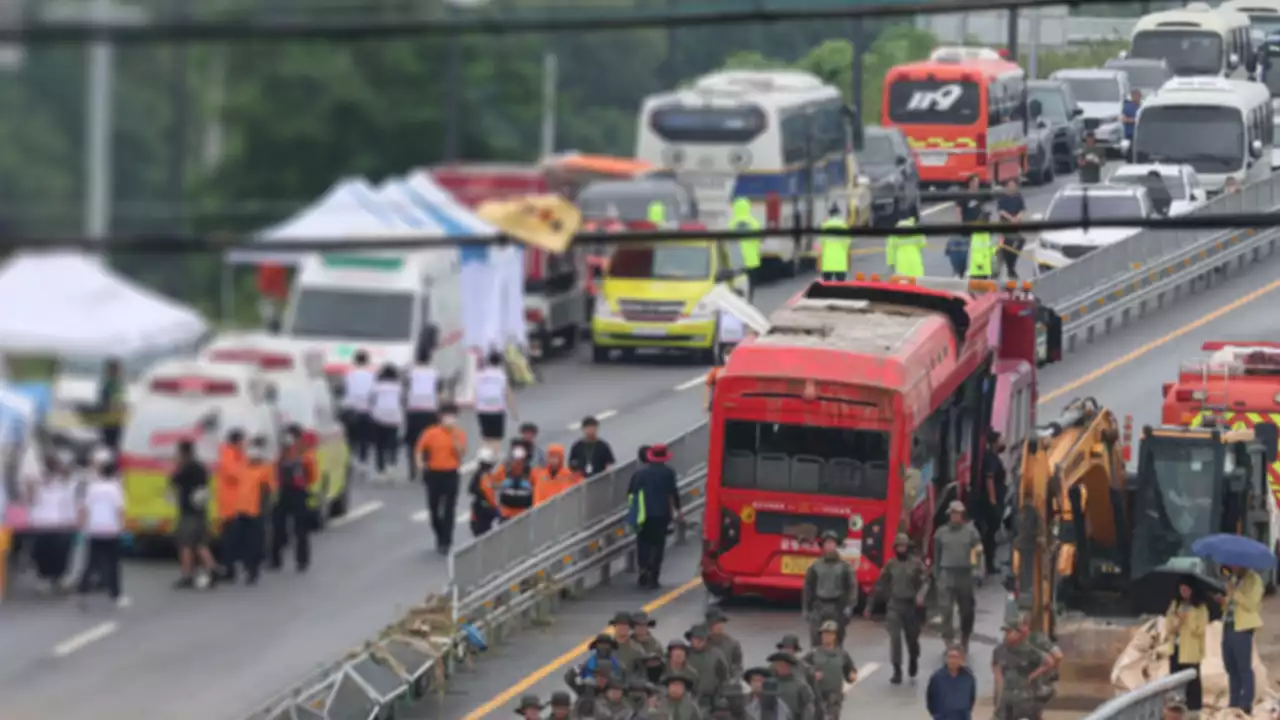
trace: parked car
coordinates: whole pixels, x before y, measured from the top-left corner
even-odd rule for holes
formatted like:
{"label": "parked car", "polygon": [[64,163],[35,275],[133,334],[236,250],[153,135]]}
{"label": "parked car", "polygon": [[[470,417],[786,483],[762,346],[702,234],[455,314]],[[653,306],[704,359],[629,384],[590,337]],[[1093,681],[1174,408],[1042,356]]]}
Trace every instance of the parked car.
{"label": "parked car", "polygon": [[859,166],[872,185],[873,220],[876,225],[890,226],[905,217],[918,215],[920,199],[919,178],[915,157],[901,131],[894,127],[870,126],[865,129],[863,149],[858,153]]}
{"label": "parked car", "polygon": [[1162,58],[1114,58],[1107,61],[1104,65],[1104,69],[1119,70],[1125,73],[1131,87],[1139,90],[1144,98],[1153,94],[1169,80],[1173,77],[1173,73],[1169,68],[1167,62]]}
{"label": "parked car", "polygon": [[[1072,185],[1062,189],[1054,196],[1043,219],[1079,223],[1083,221],[1086,211],[1091,220],[1110,220],[1145,219],[1152,216],[1152,205],[1146,188],[1132,185]],[[1041,270],[1050,270],[1064,266],[1097,249],[1123,240],[1141,231],[1140,227],[1077,228],[1041,232],[1036,245],[1035,258]],[[1042,219],[1039,214],[1034,214],[1032,220]]]}
{"label": "parked car", "polygon": [[1125,137],[1121,115],[1124,100],[1129,96],[1131,90],[1127,74],[1123,70],[1091,68],[1062,69],[1051,74],[1050,79],[1062,81],[1069,85],[1083,113],[1086,130],[1094,133],[1099,145],[1113,155],[1120,155]]}
{"label": "parked car", "polygon": [[1052,151],[1055,173],[1068,174],[1075,171],[1085,132],[1083,110],[1079,106],[1069,85],[1059,80],[1033,80],[1028,83],[1028,96],[1032,119],[1052,134]]}
{"label": "parked car", "polygon": [[1207,201],[1208,194],[1194,168],[1186,164],[1125,164],[1118,167],[1107,180],[1109,185],[1148,187],[1156,179],[1149,177],[1152,170],[1158,172],[1170,195],[1171,201],[1169,216],[1179,216],[1188,214]]}

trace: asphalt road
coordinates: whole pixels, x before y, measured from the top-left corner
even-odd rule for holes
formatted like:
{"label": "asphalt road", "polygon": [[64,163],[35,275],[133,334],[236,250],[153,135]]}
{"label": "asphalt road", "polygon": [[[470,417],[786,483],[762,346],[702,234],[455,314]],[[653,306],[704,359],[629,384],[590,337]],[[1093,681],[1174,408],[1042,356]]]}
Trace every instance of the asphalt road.
{"label": "asphalt road", "polygon": [[[84,613],[62,600],[31,598],[20,593],[0,611],[0,707],[6,720],[83,717],[181,717],[185,720],[224,720],[267,699],[393,620],[403,607],[442,587],[447,582],[445,561],[433,551],[419,486],[356,486],[350,516],[315,539],[315,562],[309,574],[268,574],[257,588],[223,587],[211,592],[179,594],[169,588],[177,573],[172,560],[126,562],[124,584],[133,606],[118,611],[107,607],[105,599]],[[520,417],[540,424],[543,442],[572,442],[584,414],[602,418],[602,433],[623,460],[640,444],[667,439],[700,421],[704,369],[677,358],[644,358],[635,362],[593,366],[585,349],[575,356],[555,359],[542,368],[542,384],[521,392],[517,400]],[[525,660],[494,676],[489,668],[482,688],[450,695],[450,715],[461,715],[483,702],[493,689],[512,685],[530,671]],[[770,311],[805,285],[806,277],[766,285],[756,292],[756,305]],[[854,269],[882,273],[885,264],[878,244],[864,242]],[[928,251],[926,264],[929,275],[948,275],[941,237]],[[525,658],[548,658],[547,638],[531,637],[516,644]],[[1029,211],[1044,211],[1053,187],[1027,190]],[[599,616],[636,601],[635,591],[625,591],[619,601],[601,600]],[[554,642],[576,645],[581,628],[604,624],[588,612],[587,622]],[[925,221],[945,221],[954,208],[936,208]],[[672,603],[672,609],[694,603],[699,591]],[[1090,366],[1074,357],[1069,365],[1080,371]],[[672,567],[691,561],[676,557]]]}
{"label": "asphalt road", "polygon": [[[1200,345],[1207,340],[1265,339],[1280,336],[1280,316],[1274,310],[1280,300],[1280,283],[1271,262],[1214,288],[1184,298],[1170,309],[1146,317],[1139,324],[1068,357],[1064,363],[1044,369],[1040,385],[1042,394],[1038,422],[1050,422],[1072,398],[1092,396],[1120,415],[1132,415],[1136,426],[1160,423],[1160,383],[1173,379],[1181,362],[1201,356]],[[696,540],[669,552],[664,591],[638,591],[623,579],[561,609],[560,622],[545,630],[533,630],[488,653],[474,673],[461,676],[444,697],[414,710],[413,718],[474,719],[509,715],[520,695],[530,691],[544,698],[563,687],[563,672],[584,655],[586,644],[616,611],[643,607],[657,619],[656,635],[663,641],[679,636],[700,619],[710,600],[695,576],[699,545]],[[846,645],[863,673],[858,683],[848,689],[844,717],[920,718],[926,676],[940,665],[941,640],[926,639],[921,681],[896,687],[889,684],[887,640],[879,623],[859,619],[852,624]],[[748,665],[761,663],[783,633],[806,634],[797,610],[735,603],[723,608],[730,617],[729,631],[745,645]],[[1003,597],[999,589],[989,584],[982,592],[971,659],[982,696],[991,693],[990,657],[1003,612]]]}

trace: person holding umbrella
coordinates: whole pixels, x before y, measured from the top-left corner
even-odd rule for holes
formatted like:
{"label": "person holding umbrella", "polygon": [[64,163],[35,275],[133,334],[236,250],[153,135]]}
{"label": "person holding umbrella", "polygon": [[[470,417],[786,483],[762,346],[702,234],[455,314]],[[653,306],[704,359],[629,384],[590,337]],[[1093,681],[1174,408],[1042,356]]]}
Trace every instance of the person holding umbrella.
{"label": "person holding umbrella", "polygon": [[1228,572],[1226,592],[1216,594],[1215,598],[1223,607],[1222,656],[1229,683],[1229,706],[1251,713],[1255,695],[1255,680],[1252,663],[1254,634],[1261,625],[1261,604],[1264,592],[1264,583],[1259,573],[1276,567],[1276,558],[1269,548],[1256,540],[1243,536],[1221,533],[1207,536],[1193,543],[1192,552],[1199,557],[1211,560],[1224,567]]}
{"label": "person holding umbrella", "polygon": [[1172,651],[1170,655],[1170,675],[1189,669],[1196,670],[1197,676],[1187,685],[1185,697],[1187,706],[1190,711],[1198,713],[1202,710],[1202,686],[1199,674],[1205,648],[1205,631],[1210,620],[1208,609],[1201,594],[1196,588],[1191,578],[1184,578],[1179,584],[1177,597],[1172,601],[1165,616],[1167,632],[1172,636]]}

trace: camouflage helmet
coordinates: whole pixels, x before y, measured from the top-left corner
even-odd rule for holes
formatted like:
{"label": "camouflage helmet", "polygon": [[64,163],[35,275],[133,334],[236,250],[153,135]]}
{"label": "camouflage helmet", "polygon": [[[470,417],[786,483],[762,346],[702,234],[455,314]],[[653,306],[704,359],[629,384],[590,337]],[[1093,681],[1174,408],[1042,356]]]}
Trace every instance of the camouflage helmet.
{"label": "camouflage helmet", "polygon": [[894,548],[902,546],[910,547],[911,541],[909,536],[904,533],[899,533],[895,535]]}

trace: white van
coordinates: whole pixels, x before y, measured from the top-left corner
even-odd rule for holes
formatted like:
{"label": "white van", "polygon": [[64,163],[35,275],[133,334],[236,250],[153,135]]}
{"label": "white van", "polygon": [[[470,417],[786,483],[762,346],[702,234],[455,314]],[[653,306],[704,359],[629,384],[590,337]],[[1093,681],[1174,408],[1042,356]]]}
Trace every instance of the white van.
{"label": "white van", "polygon": [[283,318],[282,335],[302,341],[323,351],[325,371],[331,382],[340,381],[350,367],[355,351],[364,350],[375,368],[388,363],[402,369],[412,364],[423,332],[435,331],[435,349],[433,363],[443,377],[447,391],[453,393],[463,377],[467,359],[462,324],[459,255],[457,248],[440,248],[409,253],[328,253],[309,256],[302,261]]}
{"label": "white van", "polygon": [[1195,76],[1212,75],[1245,79],[1255,66],[1255,53],[1250,33],[1250,21],[1248,16],[1226,7],[1214,8],[1203,2],[1193,2],[1182,8],[1151,13],[1140,18],[1135,25],[1131,38],[1130,58],[1163,59],[1176,76]]}
{"label": "white van", "polygon": [[[141,539],[169,536],[176,528],[177,512],[168,479],[175,463],[178,443],[187,439],[195,444],[197,456],[214,472],[220,444],[232,429],[240,429],[248,439],[260,435],[268,438],[268,450],[273,457],[278,450],[279,426],[271,401],[270,384],[254,366],[219,364],[190,360],[172,360],[158,363],[140,378],[137,397],[121,437],[120,462],[126,499],[126,522],[128,530]],[[216,495],[210,507],[211,516],[216,514]]]}
{"label": "white van", "polygon": [[1271,152],[1274,142],[1274,114],[1269,90],[1261,83],[1216,77],[1179,77],[1171,80],[1139,108],[1134,135],[1134,163],[1188,164],[1193,168],[1211,195],[1222,192],[1228,178],[1234,178],[1241,186],[1266,177],[1271,173]]}

